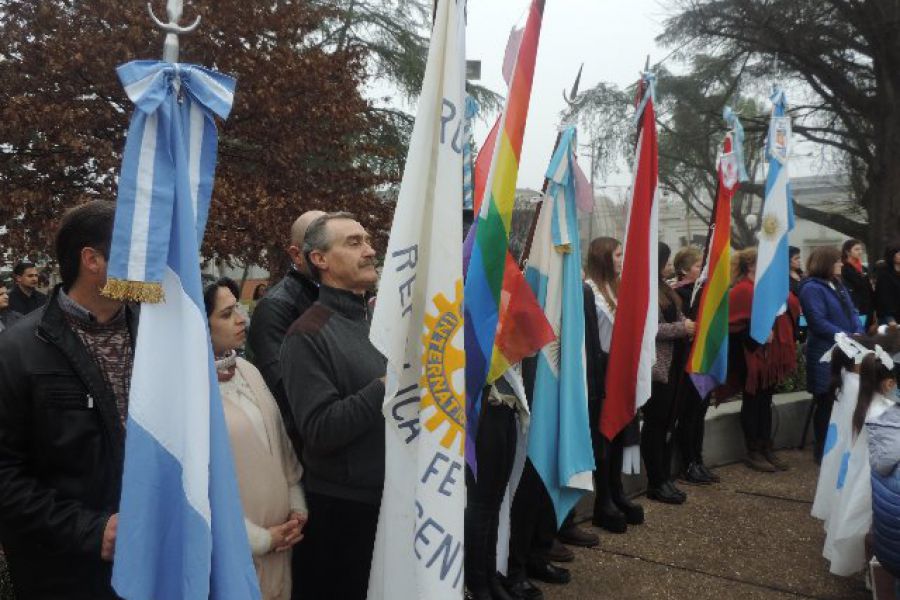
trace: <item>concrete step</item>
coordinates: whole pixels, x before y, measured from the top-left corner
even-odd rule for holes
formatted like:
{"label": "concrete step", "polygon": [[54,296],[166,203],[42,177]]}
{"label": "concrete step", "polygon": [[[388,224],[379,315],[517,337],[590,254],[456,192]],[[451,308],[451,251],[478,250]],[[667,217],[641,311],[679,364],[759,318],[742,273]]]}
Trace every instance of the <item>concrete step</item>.
{"label": "concrete step", "polygon": [[[704,441],[704,463],[711,468],[732,464],[743,460],[746,451],[740,421],[741,400],[732,400],[710,408],[707,414]],[[800,444],[803,430],[812,401],[807,391],[774,395],[773,401],[773,442],[776,449],[798,448]],[[640,475],[623,475],[623,484],[627,493],[633,497],[646,491],[647,483],[642,464],[642,471]],[[577,521],[588,520],[592,515],[593,495],[589,494],[580,501],[576,509]],[[672,473],[679,473],[680,466],[676,455]],[[810,448],[812,431],[809,431],[806,447]]]}

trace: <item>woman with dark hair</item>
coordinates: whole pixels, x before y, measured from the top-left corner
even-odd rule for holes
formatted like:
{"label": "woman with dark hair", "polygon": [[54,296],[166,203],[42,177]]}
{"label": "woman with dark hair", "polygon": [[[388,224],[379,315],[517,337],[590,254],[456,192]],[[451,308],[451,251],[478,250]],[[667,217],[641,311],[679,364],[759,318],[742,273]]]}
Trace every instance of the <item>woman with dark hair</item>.
{"label": "woman with dark hair", "polygon": [[868,271],[862,260],[864,248],[862,242],[856,239],[848,239],[842,244],[841,253],[842,266],[840,275],[860,316],[864,317],[864,328],[871,324],[874,310],[873,297],[874,293]]}
{"label": "woman with dark hair", "polygon": [[260,283],[255,286],[252,297],[252,301],[259,301],[266,293],[268,287],[266,283]]}
{"label": "woman with dark hair", "polygon": [[233,453],[245,524],[263,600],[289,600],[292,591],[291,548],[303,538],[302,530],[308,519],[306,501],[300,485],[301,468],[287,434],[274,398],[266,386],[259,371],[247,361],[237,356],[236,349],[244,345],[246,318],[237,302],[238,286],[232,279],[223,278],[205,287],[204,300],[227,427]]}
{"label": "woman with dark hair", "polygon": [[787,310],[776,319],[768,340],[763,344],[757,343],[750,335],[750,322],[758,253],[754,247],[736,253],[732,260],[732,276],[733,286],[729,293],[729,342],[728,391],[742,390],[741,423],[747,448],[746,465],[752,469],[765,472],[788,469],[788,465],[774,453],[772,435],[772,398],[775,387],[796,369],[795,330],[800,311],[799,302],[793,294],[788,293]]}
{"label": "woman with dark hair", "polygon": [[894,242],[887,247],[884,258],[884,263],[879,266],[876,277],[875,290],[875,310],[880,324],[895,325],[900,321],[900,242]]}
{"label": "woman with dark hair", "polygon": [[[641,410],[644,418],[644,426],[641,433],[641,453],[647,470],[648,486],[647,497],[653,500],[673,504],[682,504],[686,499],[686,494],[675,486],[671,477],[671,442],[669,436],[676,418],[676,392],[684,370],[686,355],[686,340],[694,334],[695,323],[685,317],[681,310],[681,300],[674,290],[660,276],[658,287],[658,330],[656,338],[656,361],[652,369],[651,396]],[[666,244],[660,242],[658,255],[659,273],[663,273],[669,262],[671,251]]]}
{"label": "woman with dark hair", "polygon": [[801,249],[794,246],[789,246],[789,275],[790,279],[789,284],[789,288],[795,295],[799,295],[799,291],[800,285],[805,276],[802,267]]}
{"label": "woman with dark hair", "polygon": [[841,259],[841,252],[834,247],[816,247],[809,256],[807,267],[808,276],[800,286],[800,301],[808,326],[808,337],[806,346],[807,390],[813,395],[815,404],[814,421],[814,460],[821,465],[826,433],[835,396],[829,389],[831,378],[828,364],[821,361],[822,356],[831,348],[838,333],[853,334],[862,332],[858,313],[849,293],[842,283],[840,276],[844,266]]}
{"label": "woman with dark hair", "polygon": [[251,300],[249,306],[249,312],[251,316],[254,314],[256,307],[261,299],[266,295],[268,287],[267,283],[258,283],[254,288]]}
{"label": "woman with dark hair", "polygon": [[[705,428],[705,417],[709,407],[709,394],[702,398],[690,377],[682,376],[678,391],[678,402],[679,408],[675,436],[678,443],[683,465],[682,479],[688,483],[704,485],[720,481],[719,477],[707,468],[704,463],[702,453]],[[673,260],[677,281],[673,288],[680,298],[683,312],[688,319],[695,320],[699,309],[700,293],[694,293],[695,284],[701,273],[703,256],[700,250],[691,246],[678,250]]]}
{"label": "woman with dark hair", "polygon": [[641,524],[644,520],[643,508],[626,497],[622,482],[625,447],[632,453],[639,443],[640,431],[637,418],[610,442],[599,431],[600,416],[605,395],[606,372],[623,258],[622,246],[616,239],[601,236],[590,243],[585,269],[587,276],[584,288],[584,295],[589,417],[596,467],[594,475],[595,493],[593,524],[614,533],[625,533],[628,524]]}

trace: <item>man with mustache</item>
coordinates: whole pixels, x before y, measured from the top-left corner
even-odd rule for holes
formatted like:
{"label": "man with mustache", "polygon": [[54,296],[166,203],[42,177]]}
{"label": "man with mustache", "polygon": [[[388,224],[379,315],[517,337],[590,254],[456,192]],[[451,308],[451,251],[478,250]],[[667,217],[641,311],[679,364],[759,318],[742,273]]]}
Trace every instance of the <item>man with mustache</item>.
{"label": "man with mustache", "polygon": [[312,275],[320,284],[318,300],[290,327],[280,354],[284,387],[302,443],[301,459],[304,466],[303,482],[311,520],[304,531],[305,538],[296,548],[294,598],[310,599],[337,598],[352,600],[366,598],[384,478],[384,421],[381,410],[384,399],[386,360],[369,341],[371,311],[368,296],[379,280],[368,232],[348,213],[329,213],[315,219],[306,231],[303,250]]}

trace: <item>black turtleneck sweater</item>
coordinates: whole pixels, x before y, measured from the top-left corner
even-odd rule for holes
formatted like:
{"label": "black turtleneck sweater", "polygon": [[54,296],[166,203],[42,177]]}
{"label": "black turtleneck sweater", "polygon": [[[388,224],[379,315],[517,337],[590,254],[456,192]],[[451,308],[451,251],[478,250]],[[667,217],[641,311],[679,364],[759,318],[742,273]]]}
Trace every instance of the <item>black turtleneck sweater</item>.
{"label": "black turtleneck sweater", "polygon": [[380,503],[384,474],[384,420],[381,412],[385,391],[381,378],[386,372],[386,359],[369,341],[370,316],[367,299],[351,292],[322,285],[317,302],[290,327],[281,352],[281,365],[285,391],[301,438],[304,487],[309,492],[372,504]]}

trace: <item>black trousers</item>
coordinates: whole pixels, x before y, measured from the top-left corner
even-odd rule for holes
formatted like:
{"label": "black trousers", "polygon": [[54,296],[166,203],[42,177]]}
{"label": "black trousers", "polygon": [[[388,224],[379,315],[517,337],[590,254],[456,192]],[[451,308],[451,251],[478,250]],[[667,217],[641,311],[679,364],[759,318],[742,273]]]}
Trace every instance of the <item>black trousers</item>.
{"label": "black trousers", "polygon": [[705,430],[705,419],[709,406],[709,397],[702,398],[694,385],[686,376],[682,381],[680,391],[679,416],[675,435],[685,468],[692,463],[703,463],[702,453]]}
{"label": "black trousers", "polygon": [[814,433],[814,457],[817,463],[821,463],[824,450],[824,445],[831,414],[835,399],[831,393],[826,392],[819,394],[814,394],[814,401],[813,429]]}
{"label": "black trousers", "polygon": [[520,581],[526,579],[526,570],[529,563],[544,561],[539,555],[552,549],[557,530],[555,512],[550,498],[539,475],[530,460],[526,460],[525,467],[515,495],[511,510],[511,528],[508,573],[508,578],[512,581]]}
{"label": "black trousers", "polygon": [[465,513],[465,576],[466,586],[471,592],[487,589],[489,579],[496,571],[496,551],[500,509],[511,473],[515,456],[517,433],[515,418],[515,409],[502,405],[490,405],[485,397],[479,423],[476,443],[477,479],[466,466],[467,503]]}
{"label": "black trousers", "polygon": [[771,442],[772,436],[772,403],[773,389],[766,389],[751,395],[744,391],[740,415],[740,419],[745,438],[748,445]]}
{"label": "black trousers", "polygon": [[307,497],[310,519],[304,530],[304,539],[294,547],[293,576],[293,600],[366,600],[369,576],[373,553],[380,506],[352,501],[308,492]]}
{"label": "black trousers", "polygon": [[641,453],[646,467],[649,487],[653,488],[657,487],[671,479],[671,465],[672,441],[669,435],[672,429],[674,419],[675,401],[675,386],[669,383],[653,382],[651,389],[651,397],[643,407],[644,425],[641,434]]}

